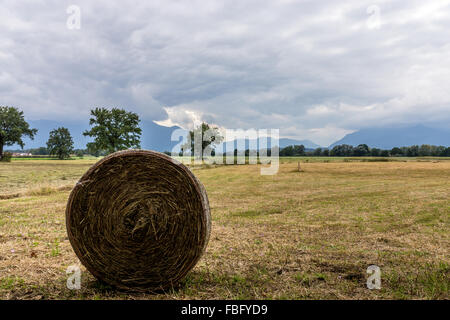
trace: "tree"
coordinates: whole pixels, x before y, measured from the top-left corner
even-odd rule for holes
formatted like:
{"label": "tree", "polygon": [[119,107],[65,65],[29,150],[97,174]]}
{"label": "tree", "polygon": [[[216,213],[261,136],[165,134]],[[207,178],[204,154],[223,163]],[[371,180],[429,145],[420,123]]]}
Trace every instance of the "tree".
{"label": "tree", "polygon": [[403,155],[403,153],[402,149],[398,148],[399,147],[395,147],[391,149],[390,154],[394,156],[398,156]]}
{"label": "tree", "polygon": [[418,152],[419,156],[430,156],[432,152],[432,147],[429,145],[424,144],[419,147],[419,151]]}
{"label": "tree", "polygon": [[77,150],[74,150],[75,155],[78,157],[83,158],[85,153],[85,150],[79,149],[75,149]]}
{"label": "tree", "polygon": [[443,152],[441,156],[450,157],[450,147],[447,147],[444,152]]}
{"label": "tree", "polygon": [[279,155],[282,156],[305,156],[305,149],[304,145],[291,145],[284,148],[283,148],[279,151]]}
{"label": "tree", "polygon": [[338,145],[334,147],[333,148],[330,152],[330,155],[333,156],[352,156],[353,154],[353,146],[345,144],[341,145]]}
{"label": "tree", "polygon": [[86,150],[87,154],[91,155],[95,157],[104,156],[106,155],[106,152],[103,150],[101,150],[95,149],[95,145],[94,147],[93,145],[88,143],[87,145],[87,149]]}
{"label": "tree", "polygon": [[377,148],[371,148],[370,151],[370,155],[374,157],[376,157],[380,156],[381,150]]}
{"label": "tree", "polygon": [[408,147],[406,155],[409,157],[417,157],[419,154],[419,146],[415,145]]}
{"label": "tree", "polygon": [[304,145],[294,145],[294,150],[293,148],[294,154],[294,156],[304,156],[305,154],[305,149]]}
{"label": "tree", "polygon": [[404,146],[400,148],[402,153],[402,156],[408,156],[409,147],[406,147]]}
{"label": "tree", "polygon": [[[198,126],[193,130],[189,131],[188,141],[182,146],[182,150],[191,150],[191,155],[195,155],[198,159],[199,158],[203,159],[203,155],[205,154],[205,150],[207,151],[211,151],[211,155],[214,150],[213,147],[223,141],[223,137],[220,133],[218,127],[210,127],[208,123],[203,122],[202,124]],[[200,150],[195,150],[196,139],[200,139],[201,141],[201,155],[197,154]],[[199,142],[196,143],[200,146]]]}
{"label": "tree", "polygon": [[47,142],[47,149],[50,155],[57,155],[58,158],[62,160],[70,157],[70,154],[73,150],[73,140],[68,129],[63,127],[59,127],[58,129],[55,129],[50,132],[48,141]]}
{"label": "tree", "polygon": [[446,148],[443,146],[437,146],[435,151],[434,152],[433,156],[445,156],[445,154]]}
{"label": "tree", "polygon": [[320,148],[316,148],[313,153],[314,156],[321,156],[322,154],[322,148],[318,147]]}
{"label": "tree", "polygon": [[31,153],[34,155],[47,155],[49,154],[47,148],[45,147],[40,147],[36,149],[31,149],[30,152]]}
{"label": "tree", "polygon": [[140,119],[136,113],[130,112],[117,108],[113,108],[109,110],[105,108],[96,108],[91,111],[90,125],[93,126],[90,130],[86,130],[82,135],[93,137],[95,138],[94,142],[88,143],[87,147],[90,152],[100,153],[103,151],[107,153],[112,153],[121,150],[133,148],[140,148],[140,136],[142,132],[139,126]]}
{"label": "tree", "polygon": [[360,144],[355,148],[353,150],[353,155],[356,156],[365,156],[369,155],[369,150],[370,152],[369,146],[368,148],[367,144]]}
{"label": "tree", "polygon": [[279,153],[280,156],[294,156],[294,147],[292,145],[281,149]]}
{"label": "tree", "polygon": [[37,129],[30,129],[29,125],[24,119],[23,112],[14,107],[8,107],[0,106],[0,161],[3,157],[3,146],[10,146],[16,143],[23,149],[24,145],[22,138],[23,136],[27,136],[31,139],[34,139],[34,135],[37,133]]}
{"label": "tree", "polygon": [[383,157],[389,157],[389,150],[381,150],[380,152],[380,156]]}

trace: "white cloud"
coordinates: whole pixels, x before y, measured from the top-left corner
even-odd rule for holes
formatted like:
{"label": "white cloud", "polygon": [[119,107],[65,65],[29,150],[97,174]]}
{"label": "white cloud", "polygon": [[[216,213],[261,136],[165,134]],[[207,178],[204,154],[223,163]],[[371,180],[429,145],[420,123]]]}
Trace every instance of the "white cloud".
{"label": "white cloud", "polygon": [[162,108],[164,109],[169,117],[165,120],[159,121],[154,122],[160,125],[169,127],[174,126],[179,126],[185,129],[191,130],[201,124],[203,116],[202,113],[197,112],[181,107],[173,108],[167,107]]}

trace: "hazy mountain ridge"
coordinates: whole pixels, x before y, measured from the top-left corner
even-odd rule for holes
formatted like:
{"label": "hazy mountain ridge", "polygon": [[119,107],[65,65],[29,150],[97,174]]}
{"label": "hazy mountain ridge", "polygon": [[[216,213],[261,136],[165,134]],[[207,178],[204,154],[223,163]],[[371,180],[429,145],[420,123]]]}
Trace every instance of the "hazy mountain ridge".
{"label": "hazy mountain ridge", "polygon": [[346,144],[354,146],[361,144],[367,144],[370,148],[391,149],[395,147],[401,147],[406,146],[427,144],[441,146],[450,146],[450,129],[446,130],[437,128],[431,128],[421,125],[415,125],[417,126],[401,127],[379,128],[372,128],[362,129],[347,135],[329,146],[330,149],[337,145]]}

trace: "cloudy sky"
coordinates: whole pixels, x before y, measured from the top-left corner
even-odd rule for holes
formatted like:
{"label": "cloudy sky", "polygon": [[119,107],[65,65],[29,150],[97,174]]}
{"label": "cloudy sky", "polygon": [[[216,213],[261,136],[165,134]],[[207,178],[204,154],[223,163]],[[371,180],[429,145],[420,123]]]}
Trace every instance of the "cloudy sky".
{"label": "cloudy sky", "polygon": [[[48,1],[2,0],[0,6],[0,105],[16,106],[23,110],[28,120],[46,119],[68,121],[86,119],[92,106],[122,107],[139,113],[142,118],[167,125],[176,124],[188,128],[194,120],[204,120],[226,128],[280,128],[281,136],[311,140],[325,146],[357,128],[417,124],[447,127],[450,120],[450,0],[413,1],[316,1],[275,0],[127,1]],[[81,14],[78,26],[78,8]]]}

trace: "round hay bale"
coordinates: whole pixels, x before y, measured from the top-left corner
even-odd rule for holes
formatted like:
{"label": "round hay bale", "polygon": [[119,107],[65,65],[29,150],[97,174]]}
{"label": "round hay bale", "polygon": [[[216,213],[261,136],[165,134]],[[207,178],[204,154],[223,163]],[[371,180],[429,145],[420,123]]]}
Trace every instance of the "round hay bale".
{"label": "round hay bale", "polygon": [[83,265],[97,278],[118,288],[137,291],[159,290],[173,287],[193,268],[205,251],[209,238],[211,226],[210,210],[206,191],[200,182],[188,168],[179,162],[161,153],[142,150],[128,150],[114,153],[97,162],[84,174],[70,194],[66,210],[66,225],[69,239],[74,250]]}

